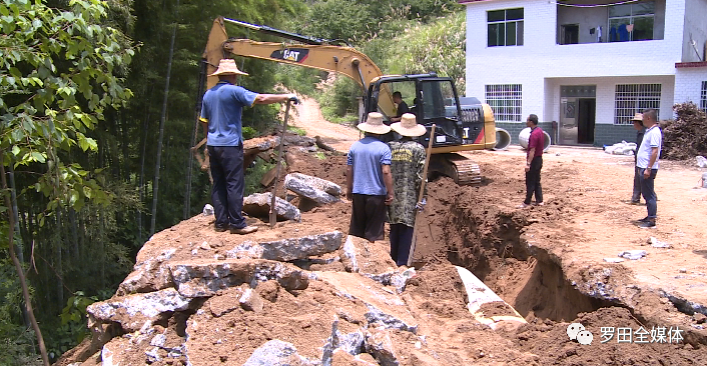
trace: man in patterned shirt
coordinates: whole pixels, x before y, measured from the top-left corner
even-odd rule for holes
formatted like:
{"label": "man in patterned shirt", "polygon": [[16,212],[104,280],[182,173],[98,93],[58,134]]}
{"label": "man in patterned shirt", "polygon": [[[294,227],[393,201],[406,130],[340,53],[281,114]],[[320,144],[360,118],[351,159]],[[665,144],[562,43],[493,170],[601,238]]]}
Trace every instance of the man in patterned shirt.
{"label": "man in patterned shirt", "polygon": [[415,114],[406,113],[401,116],[401,121],[391,125],[392,129],[403,137],[398,141],[389,142],[392,156],[391,161],[391,169],[395,198],[389,207],[390,239],[391,246],[390,255],[398,266],[406,265],[409,257],[413,234],[416,211],[424,206],[424,202],[417,202],[426,155],[424,147],[411,139],[426,134],[426,127],[417,124]]}

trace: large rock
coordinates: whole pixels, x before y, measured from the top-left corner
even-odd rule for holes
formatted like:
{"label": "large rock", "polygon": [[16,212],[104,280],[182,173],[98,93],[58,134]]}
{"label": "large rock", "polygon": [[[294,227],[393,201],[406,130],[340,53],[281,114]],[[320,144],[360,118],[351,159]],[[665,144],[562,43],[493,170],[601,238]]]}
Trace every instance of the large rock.
{"label": "large rock", "polygon": [[213,296],[220,290],[239,286],[247,282],[254,289],[259,282],[264,282],[268,280],[277,280],[282,287],[288,290],[300,290],[308,287],[310,277],[309,273],[289,264],[266,260],[248,260],[230,259],[217,261],[209,260],[195,260],[183,262],[174,262],[169,265],[173,279],[181,295],[188,298]]}
{"label": "large rock", "polygon": [[143,294],[137,294],[95,303],[88,306],[86,310],[89,316],[89,328],[99,323],[119,323],[124,331],[129,332],[133,332],[139,330],[144,327],[150,327],[156,321],[160,319],[163,314],[186,310],[189,307],[191,299],[184,297],[173,288],[169,288],[155,292]]}
{"label": "large rock", "polygon": [[293,366],[297,365],[305,366],[318,364],[307,359],[299,355],[295,346],[290,343],[275,339],[267,342],[253,352],[253,353],[243,366]]}
{"label": "large rock", "polygon": [[300,259],[305,259],[314,256],[318,256],[338,250],[341,246],[342,242],[342,233],[337,231],[327,233],[305,236],[297,238],[290,238],[274,241],[257,243],[252,241],[245,241],[226,253],[228,258],[258,258],[281,261],[285,262]]}
{"label": "large rock", "polygon": [[343,245],[342,262],[348,272],[357,272],[370,277],[376,277],[371,275],[386,275],[390,278],[393,272],[398,272],[399,268],[391,258],[389,252],[389,246],[383,241],[379,241],[372,243],[365,239],[349,235],[345,240]]}
{"label": "large rock", "polygon": [[[266,193],[256,193],[244,198],[243,209],[248,215],[267,219],[269,216],[272,197],[272,193],[268,192]],[[298,208],[286,201],[278,197],[277,196],[275,207],[278,220],[286,220],[301,221],[301,214]]]}
{"label": "large rock", "polygon": [[172,258],[177,249],[171,248],[163,251],[159,256],[137,263],[134,267],[133,270],[119,286],[115,295],[122,296],[134,293],[149,292],[160,290],[173,286],[170,271],[164,263]]}
{"label": "large rock", "polygon": [[321,205],[330,204],[340,200],[335,196],[341,195],[341,190],[340,186],[328,181],[319,178],[313,177],[298,173],[290,173],[285,178],[285,187],[301,196],[311,200]]}

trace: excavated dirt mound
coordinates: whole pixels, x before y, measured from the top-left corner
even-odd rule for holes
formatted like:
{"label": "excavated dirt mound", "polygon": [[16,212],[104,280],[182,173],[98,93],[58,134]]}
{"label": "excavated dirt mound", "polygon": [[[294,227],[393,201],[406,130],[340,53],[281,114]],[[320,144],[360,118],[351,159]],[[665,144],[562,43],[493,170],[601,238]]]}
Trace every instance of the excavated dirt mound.
{"label": "excavated dirt mound", "polygon": [[[94,333],[93,346],[89,340],[57,364],[107,365],[108,356],[131,364],[176,365],[242,365],[266,343],[279,340],[296,346],[291,364],[372,365],[605,365],[702,365],[707,358],[707,337],[695,318],[679,311],[673,301],[657,290],[636,285],[634,270],[621,264],[590,265],[573,256],[573,244],[587,240],[585,231],[577,227],[583,222],[587,207],[577,199],[591,190],[572,183],[578,168],[558,165],[545,168],[543,179],[554,181],[546,190],[546,206],[519,210],[507,203],[523,195],[522,183],[507,171],[511,161],[500,164],[481,162],[486,181],[481,187],[459,187],[446,177],[429,183],[428,204],[417,225],[418,244],[415,259],[416,274],[408,280],[403,291],[392,284],[389,276],[394,269],[387,252],[387,242],[370,243],[356,242],[360,271],[353,270],[344,248],[308,260],[283,263],[311,278],[305,288],[291,286],[273,277],[216,289],[211,294],[191,299],[188,306],[162,314],[149,329],[130,332],[106,322],[104,333]],[[264,222],[249,219],[262,229],[251,237],[212,232],[212,218],[198,216],[153,236],[136,258],[139,265],[164,255],[166,249],[175,249],[167,262],[211,261],[245,240],[266,241],[338,230],[347,234],[350,206],[346,201],[303,212],[302,223],[284,222],[271,231]],[[478,322],[466,308],[466,292],[453,264],[467,268],[507,302],[482,305],[484,317],[513,315],[513,306],[529,323],[496,331]],[[345,156],[327,153],[326,160],[302,151],[292,154],[289,172],[301,172],[345,185]],[[685,339],[675,343],[618,343],[616,337],[602,344],[602,328],[647,329],[679,327]],[[591,345],[583,345],[567,336],[569,323],[580,323],[594,335]],[[149,292],[151,283],[139,292]],[[361,348],[343,352],[348,347]]]}

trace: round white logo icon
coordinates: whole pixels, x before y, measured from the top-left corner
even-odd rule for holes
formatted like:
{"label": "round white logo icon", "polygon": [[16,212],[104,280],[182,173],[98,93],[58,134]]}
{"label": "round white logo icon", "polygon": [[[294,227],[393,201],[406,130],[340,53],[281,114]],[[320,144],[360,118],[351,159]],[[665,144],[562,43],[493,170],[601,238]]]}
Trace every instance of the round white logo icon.
{"label": "round white logo icon", "polygon": [[567,333],[570,339],[572,340],[576,340],[577,338],[578,333],[585,330],[585,328],[582,324],[578,323],[573,323],[569,325],[567,329]]}
{"label": "round white logo icon", "polygon": [[592,333],[586,330],[582,330],[577,334],[576,338],[578,342],[579,343],[583,345],[590,345],[593,339],[593,337]]}

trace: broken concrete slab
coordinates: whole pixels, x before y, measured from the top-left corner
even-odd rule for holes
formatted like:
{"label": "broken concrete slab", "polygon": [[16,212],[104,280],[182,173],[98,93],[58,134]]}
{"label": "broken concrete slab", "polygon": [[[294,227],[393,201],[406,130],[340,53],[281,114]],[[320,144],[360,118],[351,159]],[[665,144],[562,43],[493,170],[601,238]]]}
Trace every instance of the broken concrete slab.
{"label": "broken concrete slab", "polygon": [[386,329],[396,329],[416,333],[417,329],[417,323],[413,316],[409,313],[404,301],[397,295],[383,291],[379,291],[380,285],[374,281],[354,273],[332,272],[315,272],[317,279],[322,281],[334,287],[339,295],[346,298],[360,300],[368,309],[364,316],[368,323],[373,324]]}
{"label": "broken concrete slab", "polygon": [[393,286],[398,294],[402,293],[405,289],[406,286],[409,279],[415,276],[416,272],[414,268],[399,267],[396,271],[387,272],[380,274],[373,274],[363,273],[363,275],[376,281],[380,283],[385,286]]}
{"label": "broken concrete slab", "polygon": [[[243,205],[243,211],[249,215],[255,217],[268,218],[270,210],[270,206],[272,198],[272,194],[270,191],[266,193],[256,193],[244,198]],[[285,200],[277,197],[275,207],[278,221],[284,220],[301,221],[301,213],[299,209]]]}
{"label": "broken concrete slab", "polygon": [[133,268],[133,270],[119,286],[116,295],[121,296],[134,293],[140,293],[156,291],[170,287],[173,287],[170,270],[163,264],[174,256],[176,249],[171,248],[163,251],[156,257],[137,263]]}
{"label": "broken concrete slab", "polygon": [[388,246],[382,241],[371,243],[365,239],[349,235],[346,239],[343,246],[342,263],[347,271],[352,272],[358,272],[363,274],[376,275],[395,272],[399,269],[395,262],[390,258]]}
{"label": "broken concrete slab", "polygon": [[89,316],[89,327],[93,327],[96,323],[119,323],[124,331],[129,332],[137,331],[146,326],[151,326],[153,322],[159,320],[162,314],[185,310],[189,307],[191,299],[183,296],[173,288],[169,288],[159,291],[142,294],[129,295],[91,304],[86,309]]}
{"label": "broken concrete slab", "polygon": [[334,361],[334,354],[338,351],[342,351],[352,356],[360,354],[363,350],[365,338],[362,329],[351,333],[343,334],[339,329],[339,320],[338,316],[335,316],[332,325],[332,329],[331,336],[327,340],[323,348],[322,366],[328,366],[340,364]]}
{"label": "broken concrete slab", "polygon": [[341,247],[343,234],[338,231],[331,232],[294,238],[289,238],[273,241],[256,243],[251,241],[245,241],[226,253],[227,258],[259,258],[287,262],[295,260],[318,256],[336,251]]}
{"label": "broken concrete slab", "polygon": [[299,290],[307,288],[310,278],[310,273],[302,270],[293,265],[269,260],[248,260],[230,259],[218,261],[204,259],[181,262],[170,263],[169,267],[176,286],[180,294],[188,298],[199,297],[209,297],[221,290],[247,283],[254,289],[258,282],[263,282],[269,280],[277,280],[282,287],[288,290]]}
{"label": "broken concrete slab", "polygon": [[340,194],[341,194],[341,190],[340,186],[322,179],[298,173],[291,173],[286,176],[284,186],[288,189],[296,193],[301,196],[311,200],[320,205],[324,205],[333,203],[340,200],[336,197],[323,189]]}
{"label": "broken concrete slab", "polygon": [[388,332],[377,329],[372,329],[366,332],[365,346],[366,352],[372,355],[381,366],[395,366],[399,365],[393,343]]}
{"label": "broken concrete slab", "polygon": [[309,360],[304,357],[299,355],[295,346],[290,343],[275,339],[267,342],[255,350],[249,359],[242,366],[284,366],[297,365],[306,366],[319,364]]}
{"label": "broken concrete slab", "polygon": [[296,179],[301,181],[305,183],[309,186],[324,192],[330,195],[337,197],[341,196],[342,192],[341,186],[330,181],[316,177],[300,173],[291,173],[287,175],[292,179]]}

